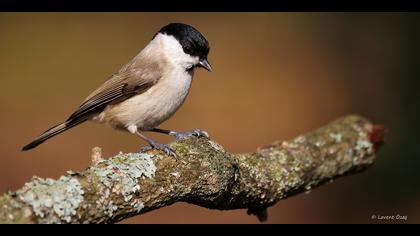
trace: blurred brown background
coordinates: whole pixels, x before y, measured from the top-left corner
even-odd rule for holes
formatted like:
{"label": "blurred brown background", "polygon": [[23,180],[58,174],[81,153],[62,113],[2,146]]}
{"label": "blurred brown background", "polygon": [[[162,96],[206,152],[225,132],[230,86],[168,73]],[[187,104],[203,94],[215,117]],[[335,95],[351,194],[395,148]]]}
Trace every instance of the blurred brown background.
{"label": "blurred brown background", "polygon": [[[419,101],[416,97],[419,86],[419,68],[420,16],[412,13],[186,13],[0,13],[0,129],[2,134],[0,152],[0,192],[20,187],[34,175],[56,178],[68,170],[82,170],[90,164],[90,152],[92,147],[101,145],[107,157],[120,151],[129,152],[137,151],[144,143],[131,135],[92,123],[83,124],[48,141],[35,150],[23,153],[20,148],[47,128],[66,119],[88,94],[141,50],[159,28],[170,22],[183,22],[193,25],[205,35],[211,44],[209,59],[214,69],[212,74],[200,69],[196,74],[191,92],[184,106],[161,127],[182,130],[201,127],[228,150],[234,152],[250,152],[277,139],[289,139],[323,125],[341,116],[351,113],[358,113],[388,128],[386,144],[379,152],[377,162],[371,169],[364,173],[340,179],[331,184],[280,202],[269,209],[269,223],[420,223],[420,155],[416,133],[419,129],[418,115]],[[181,203],[126,220],[125,223],[258,223],[257,219],[247,215],[245,210],[225,211],[210,210],[182,203]],[[407,215],[408,221],[375,221],[370,219],[372,214],[391,215]],[[153,133],[152,138],[167,142],[172,139]]]}

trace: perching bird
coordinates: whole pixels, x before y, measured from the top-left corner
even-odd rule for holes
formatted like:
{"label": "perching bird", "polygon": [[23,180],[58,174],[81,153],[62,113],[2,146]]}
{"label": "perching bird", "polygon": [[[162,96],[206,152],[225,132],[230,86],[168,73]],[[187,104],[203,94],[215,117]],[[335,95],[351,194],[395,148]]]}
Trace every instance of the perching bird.
{"label": "perching bird", "polygon": [[152,149],[161,150],[170,155],[175,156],[175,152],[167,145],[158,143],[144,135],[142,131],[150,131],[162,133],[174,136],[178,139],[191,135],[200,136],[207,136],[206,132],[197,129],[186,132],[178,132],[156,128],[160,124],[172,116],[184,102],[190,88],[195,68],[202,67],[211,72],[211,67],[207,59],[209,51],[209,44],[205,37],[192,26],[180,23],[171,23],[160,29],[145,48],[127,64],[123,67],[86,98],[75,112],[64,122],[51,128],[43,133],[33,141],[22,148],[23,151],[34,148],[48,139],[88,120],[107,124],[116,129],[124,130],[137,135],[149,143],[150,147],[144,149]]}

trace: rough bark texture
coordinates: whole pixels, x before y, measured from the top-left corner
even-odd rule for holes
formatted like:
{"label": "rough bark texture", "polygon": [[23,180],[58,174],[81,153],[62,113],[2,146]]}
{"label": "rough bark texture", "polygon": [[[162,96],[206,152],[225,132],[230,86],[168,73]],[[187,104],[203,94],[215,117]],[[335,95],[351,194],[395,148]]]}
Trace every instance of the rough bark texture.
{"label": "rough bark texture", "polygon": [[378,147],[383,141],[383,127],[372,124],[364,118],[355,115],[342,118],[314,131],[289,141],[277,141],[250,154],[232,154],[225,151],[222,146],[207,138],[187,138],[170,144],[178,156],[178,160],[153,150],[143,153],[119,154],[106,160],[101,159],[99,151],[94,149],[92,166],[82,172],[69,172],[57,180],[35,177],[16,192],[9,192],[0,197],[0,223],[111,223],[181,201],[213,209],[225,210],[243,208],[248,209],[248,213],[257,215],[260,220],[266,219],[266,208],[292,195],[304,192],[343,175],[355,173],[364,170],[374,162],[374,155]]}

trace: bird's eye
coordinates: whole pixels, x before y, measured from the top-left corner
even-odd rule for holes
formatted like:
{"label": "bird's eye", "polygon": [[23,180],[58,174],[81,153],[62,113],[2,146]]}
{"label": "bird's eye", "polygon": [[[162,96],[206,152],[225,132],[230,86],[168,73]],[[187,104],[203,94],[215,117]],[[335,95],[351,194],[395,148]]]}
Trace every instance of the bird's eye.
{"label": "bird's eye", "polygon": [[181,43],[181,44],[183,47],[183,49],[186,54],[190,54],[191,56],[193,49],[192,51],[193,46],[192,48],[192,43],[186,40]]}
{"label": "bird's eye", "polygon": [[192,53],[192,51],[190,47],[185,47],[184,50],[185,53],[190,54]]}

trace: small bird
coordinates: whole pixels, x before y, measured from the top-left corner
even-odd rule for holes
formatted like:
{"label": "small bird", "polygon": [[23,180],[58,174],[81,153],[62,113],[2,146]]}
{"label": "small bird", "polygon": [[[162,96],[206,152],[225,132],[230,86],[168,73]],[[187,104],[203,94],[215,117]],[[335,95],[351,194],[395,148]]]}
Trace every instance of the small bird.
{"label": "small bird", "polygon": [[33,149],[50,138],[86,121],[92,121],[107,124],[116,129],[127,131],[138,136],[147,142],[150,146],[143,148],[143,151],[153,149],[163,151],[167,154],[176,157],[175,153],[168,145],[157,142],[145,136],[142,132],[149,131],[171,135],[178,139],[188,136],[208,136],[206,132],[198,129],[185,132],[179,132],[156,128],[163,122],[172,116],[184,102],[189,92],[195,68],[202,67],[211,72],[212,68],[208,60],[209,44],[205,37],[192,26],[181,23],[170,23],[159,30],[145,48],[129,62],[107,80],[84,100],[78,108],[66,121],[47,130],[33,141],[23,147],[22,151]]}

